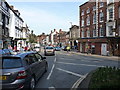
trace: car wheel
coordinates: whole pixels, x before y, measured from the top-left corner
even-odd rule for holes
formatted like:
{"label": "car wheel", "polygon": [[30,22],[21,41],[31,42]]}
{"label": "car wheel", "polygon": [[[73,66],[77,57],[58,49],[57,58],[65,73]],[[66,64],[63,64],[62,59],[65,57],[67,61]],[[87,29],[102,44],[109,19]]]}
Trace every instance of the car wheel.
{"label": "car wheel", "polygon": [[30,82],[30,90],[34,90],[36,82],[34,77],[33,76]]}
{"label": "car wheel", "polygon": [[46,73],[48,70],[48,64],[46,62],[45,71]]}

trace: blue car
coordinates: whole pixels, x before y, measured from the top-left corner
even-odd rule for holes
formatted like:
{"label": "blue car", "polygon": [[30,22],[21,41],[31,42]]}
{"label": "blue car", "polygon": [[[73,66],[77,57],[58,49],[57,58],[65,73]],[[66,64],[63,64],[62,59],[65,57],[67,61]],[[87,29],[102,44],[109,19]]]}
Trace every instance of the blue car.
{"label": "blue car", "polygon": [[61,48],[59,47],[55,47],[56,52],[57,51],[61,51]]}

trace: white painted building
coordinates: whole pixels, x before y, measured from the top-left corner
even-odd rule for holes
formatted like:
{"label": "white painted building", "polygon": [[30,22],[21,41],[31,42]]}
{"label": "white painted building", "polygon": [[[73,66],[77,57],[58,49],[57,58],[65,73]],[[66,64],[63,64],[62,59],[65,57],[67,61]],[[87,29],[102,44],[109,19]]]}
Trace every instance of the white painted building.
{"label": "white painted building", "polygon": [[113,29],[117,27],[114,26],[116,26],[115,13],[115,8],[114,10],[115,6],[114,5],[116,4],[112,3],[115,1],[113,0],[107,0],[107,17],[106,30],[106,35],[107,37],[111,37],[115,36],[115,32],[113,32]]}
{"label": "white painted building", "polygon": [[29,40],[30,31],[27,25],[27,24],[24,23],[22,29],[22,39],[23,37],[22,44],[24,46],[29,46],[29,43],[27,43]]}
{"label": "white painted building", "polygon": [[11,6],[10,11],[10,23],[9,26],[10,30],[9,34],[10,32],[9,36],[12,37],[13,37],[13,47],[17,47],[17,50],[20,50],[20,48],[22,45],[22,41],[23,35],[22,31],[23,23],[24,22],[22,18],[20,16],[20,12],[18,10],[14,10],[14,8],[15,7]]}

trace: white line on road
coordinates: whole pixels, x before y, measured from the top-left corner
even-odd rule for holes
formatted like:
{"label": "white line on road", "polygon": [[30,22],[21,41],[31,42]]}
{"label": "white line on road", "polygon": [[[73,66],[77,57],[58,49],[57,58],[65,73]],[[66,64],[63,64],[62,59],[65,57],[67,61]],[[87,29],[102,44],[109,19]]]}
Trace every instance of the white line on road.
{"label": "white line on road", "polygon": [[88,74],[88,73],[84,75],[84,77],[79,78],[73,85],[71,89],[72,90],[76,90],[80,84],[86,77]]}
{"label": "white line on road", "polygon": [[55,56],[54,63],[56,62],[56,58]]}
{"label": "white line on road", "polygon": [[59,63],[64,64],[77,65],[89,66],[100,67],[105,67],[103,66],[95,65],[83,64],[70,63],[62,62],[56,62]]}
{"label": "white line on road", "polygon": [[[55,64],[53,64],[52,68],[47,78],[47,80],[49,80],[53,72],[53,70],[55,66]],[[55,56],[54,62],[56,62],[56,58]]]}
{"label": "white line on road", "polygon": [[48,86],[49,90],[55,90],[55,87],[49,87]]}
{"label": "white line on road", "polygon": [[81,77],[85,77],[84,76],[70,71],[65,70],[60,68],[55,68],[61,71],[65,72],[69,74],[71,74],[75,76]]}

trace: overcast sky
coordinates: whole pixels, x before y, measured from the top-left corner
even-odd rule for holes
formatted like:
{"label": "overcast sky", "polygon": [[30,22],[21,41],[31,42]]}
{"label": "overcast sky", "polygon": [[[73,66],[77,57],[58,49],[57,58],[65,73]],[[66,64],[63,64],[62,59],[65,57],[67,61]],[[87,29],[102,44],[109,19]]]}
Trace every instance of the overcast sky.
{"label": "overcast sky", "polygon": [[39,2],[35,0],[34,1],[35,2],[32,2],[33,0],[28,0],[28,2],[24,2],[17,0],[16,0],[17,2],[11,0],[7,0],[7,1],[10,5],[14,5],[15,9],[18,9],[20,11],[21,15],[21,16],[25,22],[26,22],[30,29],[31,30],[33,30],[36,35],[38,35],[42,33],[43,32],[47,34],[49,34],[51,30],[55,29],[57,30],[61,29],[65,31],[69,31],[69,29],[71,25],[70,21],[71,22],[73,23],[71,24],[79,25],[79,6],[87,1],[88,0],[85,0],[74,2],[71,0],[68,3],[68,0],[67,0],[63,2],[54,2],[54,0],[51,2],[47,2],[48,1],[46,0],[46,2],[44,2],[39,1]]}

